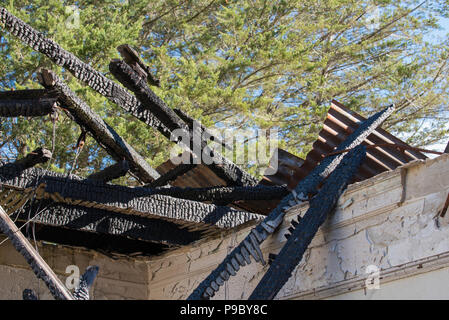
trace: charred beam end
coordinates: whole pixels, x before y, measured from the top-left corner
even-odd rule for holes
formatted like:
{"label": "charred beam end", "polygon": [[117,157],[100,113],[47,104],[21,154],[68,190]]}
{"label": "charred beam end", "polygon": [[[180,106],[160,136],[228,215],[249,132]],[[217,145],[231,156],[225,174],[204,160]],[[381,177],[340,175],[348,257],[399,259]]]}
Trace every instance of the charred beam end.
{"label": "charred beam end", "polygon": [[[251,232],[255,231],[259,233],[267,232],[272,233],[277,226],[281,223],[287,209],[291,207],[290,202],[302,201],[300,198],[308,196],[309,193],[316,193],[318,187],[324,180],[336,167],[345,155],[334,155],[326,158],[316,167],[302,180],[298,184],[292,192],[282,199],[275,209],[273,209],[263,222],[257,225]],[[336,150],[343,150],[349,147],[353,148],[361,143],[370,134],[394,111],[394,107],[390,106],[384,110],[372,116],[360,124],[360,125]],[[241,254],[242,250],[247,250],[244,248],[244,241],[248,241],[249,237],[248,235],[237,247],[233,249],[219,265],[216,269],[209,274],[192,293],[188,299],[190,300],[209,299],[210,295],[205,295],[205,290],[210,287],[211,282],[215,280],[223,271],[227,263],[235,256]]]}
{"label": "charred beam end", "polygon": [[87,177],[87,179],[99,181],[101,181],[105,183],[110,181],[121,177],[126,175],[128,173],[129,169],[129,165],[127,161],[123,160],[116,163],[98,172],[92,174]]}
{"label": "charred beam end", "polygon": [[51,159],[52,155],[51,151],[44,148],[38,148],[23,158],[14,162],[14,165],[18,166],[24,170],[32,167],[38,164],[47,162],[47,161]]}
{"label": "charred beam end", "polygon": [[[138,100],[158,118],[172,133],[176,130],[188,133],[189,129],[185,122],[171,109],[148,87],[143,79],[129,66],[124,62],[120,60],[112,60],[109,66],[111,72],[121,83],[135,94]],[[239,167],[208,147],[203,141],[195,141],[191,135],[188,147],[197,159],[202,159],[204,155],[208,155],[212,160],[209,168],[218,176],[232,185],[253,186],[259,182],[256,179]]]}
{"label": "charred beam end", "polygon": [[57,99],[48,95],[45,90],[22,90],[18,91],[8,91],[0,92],[0,117],[17,117],[21,116],[30,117],[40,117],[57,112]]}
{"label": "charred beam end", "polygon": [[71,294],[48,265],[41,257],[9,217],[7,213],[0,206],[0,230],[8,236],[16,250],[23,255],[25,259],[37,277],[42,279],[55,299],[60,300],[73,300],[73,296]]}
{"label": "charred beam end", "polygon": [[319,193],[310,202],[310,207],[293,232],[249,298],[251,300],[269,300],[273,299],[288,280],[296,267],[302,259],[303,255],[319,228],[324,222],[329,214],[333,211],[335,205],[352,177],[356,172],[366,156],[366,148],[363,146],[359,146],[346,155],[342,161],[326,181]]}
{"label": "charred beam end", "polygon": [[132,67],[135,71],[142,75],[142,77],[146,78],[148,83],[151,85],[159,87],[160,83],[158,79],[156,79],[152,76],[150,68],[142,61],[137,51],[127,44],[124,44],[117,47],[117,49],[122,57],[126,63]]}
{"label": "charred beam end", "polygon": [[109,69],[116,79],[136,95],[137,99],[141,102],[143,106],[149,110],[172,132],[175,130],[185,130],[185,132],[189,132],[187,125],[178,117],[174,111],[170,108],[147,86],[146,81],[127,64],[123,60],[115,59],[109,63]]}
{"label": "charred beam end", "polygon": [[160,177],[156,170],[153,169],[139,153],[133,148],[113,129],[96,113],[86,103],[73,93],[69,87],[52,71],[43,69],[38,75],[43,86],[53,95],[58,97],[60,102],[68,111],[74,119],[84,130],[88,131],[97,142],[117,161],[121,161],[124,159],[129,162],[130,169],[138,178],[144,182],[150,182]]}
{"label": "charred beam end", "polygon": [[4,8],[0,6],[0,21],[9,32],[20,39],[24,43],[35,50],[45,55],[56,64],[66,69],[75,77],[128,112],[136,116],[142,121],[162,132],[166,137],[171,135],[165,126],[149,112],[142,111],[142,107],[139,101],[116,83],[112,81],[90,66],[82,61],[71,53],[65,50],[52,40],[45,37],[43,33],[39,32],[24,22],[13,15]]}

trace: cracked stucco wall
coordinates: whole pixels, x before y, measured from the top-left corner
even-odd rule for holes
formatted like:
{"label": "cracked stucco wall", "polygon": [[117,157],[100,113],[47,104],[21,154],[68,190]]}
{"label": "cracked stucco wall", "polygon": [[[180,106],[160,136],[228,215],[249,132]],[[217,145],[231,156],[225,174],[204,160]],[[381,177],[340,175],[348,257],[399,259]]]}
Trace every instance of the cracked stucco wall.
{"label": "cracked stucco wall", "polygon": [[[112,299],[148,299],[148,270],[146,262],[136,259],[113,259],[94,251],[48,244],[38,242],[38,249],[43,258],[49,265],[64,284],[71,273],[65,273],[67,266],[73,265],[78,266],[81,275],[89,265],[97,265],[101,268],[91,291],[91,299],[99,300]],[[21,300],[23,290],[28,287],[38,293],[41,300],[52,300],[53,298],[42,280],[37,279],[22,256],[16,251],[9,241],[0,246],[0,300]],[[0,242],[4,239],[1,235]]]}
{"label": "cracked stucco wall", "polygon": [[[449,213],[443,218],[439,216],[449,192],[449,154],[437,158],[410,163],[394,171],[384,173],[363,182],[350,185],[341,198],[335,211],[318,232],[292,276],[279,293],[276,299],[299,299],[342,298],[350,292],[354,294],[349,297],[364,299],[373,297],[373,293],[366,290],[367,268],[379,268],[380,290],[375,290],[378,297],[399,297],[404,290],[404,283],[416,288],[416,296],[407,291],[408,297],[425,298],[425,290],[420,290],[416,284],[424,275],[434,282],[449,285],[445,278],[438,281],[432,278],[448,274],[449,260]],[[198,242],[193,245],[167,253],[150,261],[149,299],[185,299],[192,291],[251,229],[246,228],[223,236],[219,239]],[[243,267],[218,293],[213,299],[247,299],[267,268],[253,262],[250,266]],[[304,205],[291,209],[279,230],[261,246],[266,261],[269,253],[277,253],[285,242],[284,234],[289,226],[287,222],[298,214],[304,214],[308,207]],[[443,290],[446,300],[449,295]]]}

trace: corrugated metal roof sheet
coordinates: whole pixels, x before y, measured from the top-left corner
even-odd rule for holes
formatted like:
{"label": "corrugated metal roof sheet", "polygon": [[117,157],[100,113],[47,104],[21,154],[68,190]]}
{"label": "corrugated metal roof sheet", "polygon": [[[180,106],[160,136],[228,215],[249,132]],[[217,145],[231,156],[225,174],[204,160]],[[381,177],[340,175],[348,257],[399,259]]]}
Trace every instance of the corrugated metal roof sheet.
{"label": "corrugated metal roof sheet", "polygon": [[[308,154],[302,166],[298,168],[295,173],[295,177],[297,182],[304,178],[321,160],[325,156],[330,153],[354,131],[365,118],[354,112],[348,109],[338,102],[334,100],[331,104],[328,114],[318,138],[313,145],[312,149]],[[392,170],[404,164],[414,160],[428,158],[423,154],[417,151],[405,150],[398,150],[392,147],[380,146],[375,148],[371,148],[367,150],[367,158],[362,165],[355,177],[354,181],[361,181],[367,179],[385,171]],[[377,128],[364,142],[365,145],[376,145],[388,143],[392,143],[404,146],[409,146],[404,142],[381,128]]]}
{"label": "corrugated metal roof sheet", "polygon": [[[290,188],[294,188],[300,180],[304,178],[326,155],[330,153],[354,131],[365,118],[350,110],[340,103],[334,100],[331,104],[325,121],[317,139],[314,143],[312,149],[304,160],[282,149],[278,149],[278,169],[275,175],[265,175],[259,184],[272,185],[281,185],[286,184]],[[385,171],[392,170],[404,164],[414,160],[428,158],[423,154],[417,151],[405,150],[397,150],[391,147],[379,146],[379,147],[367,149],[367,158],[355,176],[354,181],[362,181]],[[226,185],[224,181],[216,176],[206,165],[198,165],[197,167],[176,179],[171,185],[182,187],[208,187],[222,185]],[[406,143],[379,127],[363,143],[368,145],[392,143],[408,147]],[[277,201],[240,201],[235,203],[236,207],[251,211],[256,213],[267,214],[277,205]],[[174,164],[169,160],[157,168],[157,171],[163,174],[174,168]]]}

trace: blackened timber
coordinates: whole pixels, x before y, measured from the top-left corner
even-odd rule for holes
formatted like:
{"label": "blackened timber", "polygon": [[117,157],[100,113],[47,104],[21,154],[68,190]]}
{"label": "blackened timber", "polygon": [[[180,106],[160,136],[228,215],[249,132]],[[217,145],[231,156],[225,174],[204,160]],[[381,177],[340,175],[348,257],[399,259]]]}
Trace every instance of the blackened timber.
{"label": "blackened timber", "polygon": [[124,159],[130,164],[130,169],[138,178],[144,182],[150,182],[160,177],[160,176],[133,147],[128,144],[125,140],[96,113],[83,101],[52,71],[43,69],[38,76],[46,89],[53,95],[58,97],[62,106],[67,109],[70,114],[74,119],[85,131],[89,132],[96,141],[117,161],[121,161]]}
{"label": "blackened timber", "polygon": [[126,160],[122,160],[110,166],[109,166],[98,172],[96,172],[88,176],[87,179],[95,180],[104,182],[108,182],[126,175],[128,173],[129,169],[129,165],[127,161]]}
{"label": "blackened timber", "polygon": [[17,117],[21,116],[28,117],[40,117],[57,112],[57,99],[47,95],[44,90],[28,90],[12,91],[8,91],[0,92],[0,117]]}
{"label": "blackened timber", "polygon": [[287,281],[296,267],[302,259],[303,255],[319,228],[333,210],[340,196],[347,186],[349,182],[360,166],[366,155],[366,148],[363,146],[359,146],[352,150],[348,153],[337,167],[330,175],[319,192],[310,202],[310,207],[294,229],[291,235],[274,260],[271,264],[268,270],[258,284],[249,298],[251,300],[272,300]]}
{"label": "blackened timber", "polygon": [[247,222],[262,219],[261,215],[237,210],[228,207],[202,203],[196,201],[180,199],[158,194],[140,196],[131,188],[106,184],[96,181],[82,179],[74,175],[68,176],[36,168],[21,170],[12,164],[0,165],[0,182],[6,184],[17,187],[24,188],[40,186],[36,192],[36,198],[50,198],[59,203],[75,204],[81,206],[90,207],[128,214],[138,215],[149,218],[159,218],[179,224],[193,223],[205,230],[212,228],[230,229]]}
{"label": "blackened timber", "polygon": [[[113,259],[133,256],[153,256],[161,253],[166,250],[178,247],[161,243],[136,240],[131,238],[107,234],[92,232],[86,232],[81,230],[69,229],[64,227],[54,226],[44,224],[36,223],[34,233],[36,240],[44,242],[56,243],[64,246],[77,247],[82,247],[99,252]],[[18,222],[18,227],[23,224]]]}
{"label": "blackened timber", "polygon": [[[336,167],[341,161],[345,154],[340,154],[324,158],[319,165],[314,168],[305,178],[301,180],[292,192],[282,199],[275,209],[274,208],[264,220],[251,230],[251,232],[255,231],[263,235],[273,233],[283,220],[286,210],[291,207],[291,203],[307,201],[309,194],[315,194],[319,186]],[[342,143],[338,146],[337,151],[353,148],[362,143],[394,110],[394,106],[391,106],[377,113],[361,123],[357,129]],[[210,287],[211,282],[215,280],[223,271],[227,263],[237,255],[248,250],[244,247],[245,241],[249,242],[250,234],[234,248],[218,266],[218,267],[207,276],[192,293],[187,299],[192,300],[209,299],[211,295],[205,294],[205,290]],[[267,235],[259,245],[269,236]]]}
{"label": "blackened timber", "polygon": [[204,139],[213,141],[229,150],[232,150],[232,147],[230,146],[224,141],[221,138],[214,134],[208,129],[201,124],[201,123],[187,115],[185,112],[179,109],[174,109],[174,111],[182,120],[186,122],[192,132],[195,128],[199,128]]}
{"label": "blackened timber", "polygon": [[8,31],[18,38],[24,43],[35,50],[45,55],[56,64],[67,70],[78,79],[128,112],[136,116],[137,118],[160,131],[168,138],[171,134],[158,119],[156,119],[150,111],[145,109],[138,100],[119,85],[102,74],[89,65],[85,63],[71,53],[65,50],[52,40],[45,37],[46,36],[13,15],[4,8],[0,6],[0,21]]}
{"label": "blackened timber", "polygon": [[76,231],[100,234],[117,237],[124,237],[139,241],[159,243],[169,245],[186,245],[201,238],[201,232],[191,232],[174,223],[160,219],[153,219],[117,213],[105,210],[74,205],[54,203],[52,200],[37,200],[35,199],[18,212],[16,217],[18,221],[29,221],[28,212],[32,213],[31,218],[38,224],[67,229]]}
{"label": "blackened timber", "polygon": [[0,100],[0,117],[8,118],[9,117],[40,117],[48,115],[52,113],[57,112],[56,101],[55,99],[29,99],[27,100]]}
{"label": "blackened timber", "polygon": [[109,69],[116,79],[120,82],[127,88],[135,94],[137,98],[147,109],[152,111],[155,116],[172,132],[176,130],[183,130],[188,133],[188,127],[185,122],[177,116],[175,112],[164,103],[147,85],[146,81],[127,64],[123,60],[115,59],[109,65]]}
{"label": "blackened timber", "polygon": [[30,168],[38,164],[47,162],[50,158],[51,160],[52,155],[51,151],[44,148],[38,148],[23,158],[15,161],[14,164],[24,170],[25,169]]}
{"label": "blackened timber", "polygon": [[252,187],[244,187],[240,186],[232,187],[227,187],[223,186],[203,188],[182,188],[178,187],[160,188],[148,189],[149,193],[161,194],[184,199],[188,199],[198,201],[224,201],[228,203],[240,200],[279,200],[286,196],[289,192],[286,186],[270,186],[259,185]]}
{"label": "blackened timber", "polygon": [[54,99],[54,97],[49,94],[47,90],[43,89],[27,89],[23,90],[16,90],[4,91],[0,91],[0,100],[17,100],[38,99]]}
{"label": "blackened timber", "polygon": [[38,278],[42,279],[55,299],[60,300],[73,300],[73,297],[67,289],[48,265],[37,252],[10,218],[6,212],[0,206],[0,230],[8,236],[16,250],[23,256],[37,277]]}
{"label": "blackened timber", "polygon": [[125,62],[133,68],[137,72],[142,75],[142,77],[146,78],[147,82],[151,85],[159,87],[160,86],[160,82],[152,76],[150,68],[145,64],[143,63],[136,50],[127,44],[116,47]]}
{"label": "blackened timber", "polygon": [[189,134],[190,130],[186,123],[171,109],[150,89],[146,83],[131,67],[121,60],[112,60],[109,66],[111,73],[126,87],[134,93],[139,101],[146,107],[151,110],[156,117],[169,129],[172,134],[176,133],[174,139],[181,134],[190,138],[189,145],[183,145],[191,150],[196,162],[202,160],[205,155],[210,157],[211,162],[208,166],[216,175],[224,180],[230,185],[253,186],[259,182],[256,179],[239,167],[225,158],[219,153],[208,147],[206,143],[201,139],[196,139],[193,135]]}

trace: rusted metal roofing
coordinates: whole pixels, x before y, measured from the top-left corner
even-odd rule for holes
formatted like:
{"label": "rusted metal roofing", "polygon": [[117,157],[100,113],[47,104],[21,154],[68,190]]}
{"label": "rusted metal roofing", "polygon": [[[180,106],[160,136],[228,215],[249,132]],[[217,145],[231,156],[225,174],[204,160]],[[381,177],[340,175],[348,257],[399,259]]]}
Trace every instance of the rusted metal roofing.
{"label": "rusted metal roofing", "polygon": [[[281,185],[285,184],[290,188],[294,188],[300,180],[304,178],[326,155],[330,153],[354,131],[365,118],[350,110],[340,103],[334,100],[331,104],[325,121],[317,139],[314,143],[312,149],[304,160],[282,149],[278,149],[278,171],[273,175],[265,175],[259,184],[267,185]],[[385,171],[392,170],[404,164],[414,160],[427,158],[423,153],[412,150],[398,150],[394,148],[385,146],[367,149],[367,158],[357,173],[353,182],[367,179]],[[222,185],[227,185],[224,181],[216,176],[210,169],[203,165],[198,165],[197,167],[176,179],[171,185],[182,187],[206,187]],[[410,147],[406,143],[382,129],[379,128],[364,141],[364,145],[395,144]],[[240,201],[233,204],[237,207],[257,213],[266,214],[277,205],[277,201]],[[158,173],[164,174],[176,166],[169,160],[157,168]],[[271,161],[276,161],[275,156]]]}
{"label": "rusted metal roofing", "polygon": [[[305,177],[321,160],[325,156],[330,153],[354,131],[365,118],[355,112],[351,111],[335,100],[332,102],[322,129],[319,134],[318,138],[313,145],[312,149],[308,154],[302,166],[295,170],[295,178],[298,182]],[[354,181],[361,181],[367,179],[385,171],[392,170],[413,160],[428,158],[423,153],[410,150],[398,150],[394,148],[385,146],[367,149],[367,158],[362,165],[355,177]],[[362,143],[368,146],[371,145],[379,145],[388,143],[411,147],[401,140],[382,129],[378,128]]]}

